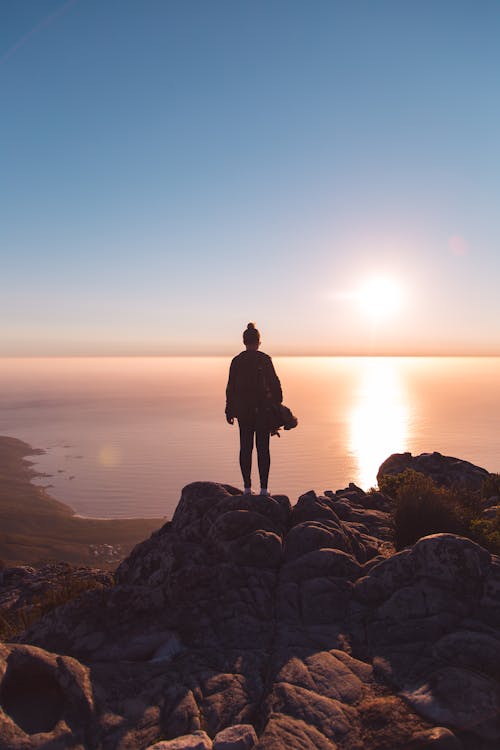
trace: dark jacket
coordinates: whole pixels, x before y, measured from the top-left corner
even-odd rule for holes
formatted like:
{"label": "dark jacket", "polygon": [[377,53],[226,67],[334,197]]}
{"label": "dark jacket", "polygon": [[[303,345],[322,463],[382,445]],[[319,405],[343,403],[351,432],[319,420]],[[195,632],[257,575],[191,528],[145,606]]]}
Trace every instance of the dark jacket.
{"label": "dark jacket", "polygon": [[276,374],[271,358],[266,354],[257,350],[246,350],[233,358],[230,366],[229,377],[226,392],[226,417],[237,417],[240,422],[251,424],[255,424],[256,421],[262,423],[262,418],[267,406],[271,404],[279,405],[282,401],[282,391],[280,382]]}

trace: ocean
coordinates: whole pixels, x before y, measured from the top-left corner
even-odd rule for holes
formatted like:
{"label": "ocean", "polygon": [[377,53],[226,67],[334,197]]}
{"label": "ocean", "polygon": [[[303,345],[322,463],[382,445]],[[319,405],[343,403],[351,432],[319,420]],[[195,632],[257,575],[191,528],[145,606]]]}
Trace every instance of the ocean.
{"label": "ocean", "polygon": [[[171,517],[184,485],[201,479],[241,486],[238,459],[238,427],[226,424],[224,410],[229,357],[204,357],[98,358],[8,358],[0,360],[0,434],[19,438],[47,452],[33,458],[36,470],[45,475],[36,479],[54,497],[70,505],[79,515],[97,517]],[[299,418],[298,428],[271,439],[270,492],[288,495],[293,504],[304,491],[343,488],[351,481],[365,489],[375,485],[378,467],[392,452],[439,452],[469,460],[491,471],[500,472],[499,438],[500,394],[500,358],[435,358],[277,357],[272,359],[283,386],[284,401]],[[253,471],[253,485],[258,488],[256,464]]]}

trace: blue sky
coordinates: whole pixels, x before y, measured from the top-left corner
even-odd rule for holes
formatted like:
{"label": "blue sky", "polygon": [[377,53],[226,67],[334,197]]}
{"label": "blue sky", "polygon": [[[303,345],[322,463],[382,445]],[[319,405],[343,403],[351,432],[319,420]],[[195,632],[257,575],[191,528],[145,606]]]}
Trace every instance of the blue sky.
{"label": "blue sky", "polygon": [[[500,224],[498,220],[500,160],[500,4],[496,2],[432,1],[156,0],[0,0],[0,156],[1,319],[0,354],[227,354],[239,348],[241,331],[253,319],[263,332],[263,348],[273,353],[500,353]],[[385,315],[359,304],[364,282],[376,277],[390,278],[400,291],[400,303]],[[384,299],[372,303],[384,313]]]}

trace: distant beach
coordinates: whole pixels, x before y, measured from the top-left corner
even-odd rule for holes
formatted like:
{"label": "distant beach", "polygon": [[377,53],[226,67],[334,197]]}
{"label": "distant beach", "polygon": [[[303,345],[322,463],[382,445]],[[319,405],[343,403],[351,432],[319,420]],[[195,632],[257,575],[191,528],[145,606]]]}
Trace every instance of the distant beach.
{"label": "distant beach", "polygon": [[113,567],[131,550],[134,545],[148,536],[163,523],[165,519],[143,519],[113,520],[83,519],[75,515],[69,506],[51,497],[45,489],[35,486],[32,481],[37,476],[28,457],[41,454],[39,450],[16,438],[0,436],[0,559],[9,564],[20,562],[35,563],[50,560],[65,560],[76,564],[96,565],[100,567]]}

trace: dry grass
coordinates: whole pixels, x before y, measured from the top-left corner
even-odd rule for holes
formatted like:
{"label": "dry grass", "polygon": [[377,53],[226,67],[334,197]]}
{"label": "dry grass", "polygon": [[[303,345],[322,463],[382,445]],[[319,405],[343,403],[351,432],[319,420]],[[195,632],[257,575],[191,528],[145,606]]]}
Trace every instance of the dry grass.
{"label": "dry grass", "polygon": [[0,640],[5,641],[11,640],[24,632],[34,623],[49,612],[77,598],[88,591],[104,588],[103,583],[90,579],[80,579],[68,573],[62,577],[55,585],[50,587],[44,592],[34,597],[31,603],[20,608],[6,609],[0,609]]}

